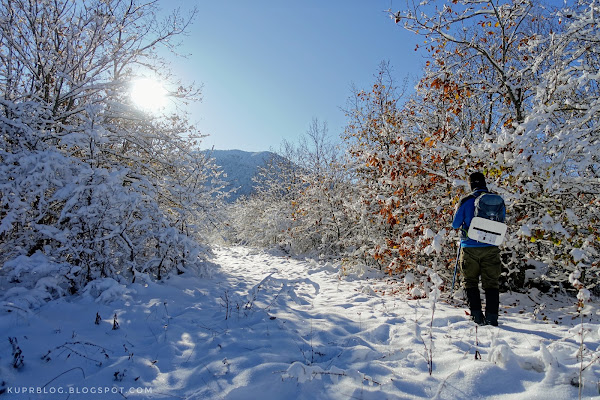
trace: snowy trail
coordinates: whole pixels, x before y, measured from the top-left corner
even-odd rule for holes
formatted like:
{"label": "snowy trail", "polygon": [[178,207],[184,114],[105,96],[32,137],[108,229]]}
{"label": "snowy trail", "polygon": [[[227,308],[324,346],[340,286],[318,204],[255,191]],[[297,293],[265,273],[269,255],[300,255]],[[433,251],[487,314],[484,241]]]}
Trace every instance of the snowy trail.
{"label": "snowy trail", "polygon": [[[500,327],[477,327],[465,317],[464,310],[438,301],[434,315],[429,300],[407,300],[405,294],[381,295],[391,287],[384,279],[341,277],[337,265],[289,258],[241,247],[215,249],[214,277],[174,276],[164,283],[139,283],[126,287],[115,284],[88,296],[54,300],[34,312],[19,311],[3,304],[0,326],[5,335],[16,338],[25,358],[24,366],[16,370],[9,365],[14,353],[8,340],[0,345],[0,371],[7,399],[245,399],[457,399],[473,398],[500,399],[578,399],[580,334],[581,322],[566,314],[574,308],[567,303],[563,311],[551,299],[502,294],[503,313]],[[586,323],[582,398],[598,398],[600,324],[596,307]],[[433,370],[430,376],[427,350],[432,347]],[[96,313],[102,317],[97,326],[94,322]],[[115,314],[120,328],[113,330]]]}
{"label": "snowy trail", "polygon": [[[575,376],[561,369],[558,360],[547,349],[548,345],[570,355],[569,364],[576,364],[575,354],[579,346],[576,333],[564,326],[544,323],[533,323],[526,304],[505,305],[504,325],[500,328],[486,327],[476,328],[466,317],[463,310],[439,302],[432,324],[434,373],[429,377],[424,345],[430,346],[429,325],[431,321],[431,306],[427,300],[409,301],[400,296],[377,296],[372,289],[387,285],[379,279],[368,282],[361,280],[340,280],[337,266],[282,258],[276,259],[264,253],[238,249],[218,252],[219,263],[231,274],[254,277],[254,285],[263,277],[256,272],[272,273],[272,278],[293,287],[293,303],[285,299],[269,308],[269,315],[276,318],[278,329],[288,335],[281,344],[288,354],[288,363],[294,363],[283,376],[292,381],[300,382],[293,395],[298,398],[328,398],[448,398],[484,397],[512,399],[518,392],[522,398],[541,396],[545,392],[555,398],[571,398],[577,392],[570,382]],[[592,331],[587,341],[589,347],[595,349],[598,343],[598,333]],[[553,379],[564,379],[558,392]],[[284,398],[287,394],[282,383],[282,393],[273,398]],[[504,294],[503,301],[508,304],[513,300]]]}

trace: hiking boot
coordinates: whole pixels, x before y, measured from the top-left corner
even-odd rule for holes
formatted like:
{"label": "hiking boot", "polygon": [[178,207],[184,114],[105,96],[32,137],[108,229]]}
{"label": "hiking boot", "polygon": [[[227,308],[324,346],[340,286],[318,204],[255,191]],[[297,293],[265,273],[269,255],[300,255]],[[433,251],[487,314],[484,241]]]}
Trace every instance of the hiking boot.
{"label": "hiking boot", "polygon": [[484,316],[484,315],[481,310],[471,310],[471,318],[476,324],[481,325],[485,325],[486,323],[486,319]]}
{"label": "hiking boot", "polygon": [[470,311],[472,320],[479,325],[485,324],[485,319],[481,309],[481,301],[480,297],[479,288],[478,287],[474,288],[468,288],[465,290],[467,297],[467,301]]}
{"label": "hiking boot", "polygon": [[498,326],[498,315],[496,314],[487,314],[486,312],[485,319],[485,324],[487,325]]}
{"label": "hiking boot", "polygon": [[485,318],[486,324],[494,326],[498,326],[499,299],[499,290],[492,288],[486,288],[485,291],[486,301],[485,314]]}

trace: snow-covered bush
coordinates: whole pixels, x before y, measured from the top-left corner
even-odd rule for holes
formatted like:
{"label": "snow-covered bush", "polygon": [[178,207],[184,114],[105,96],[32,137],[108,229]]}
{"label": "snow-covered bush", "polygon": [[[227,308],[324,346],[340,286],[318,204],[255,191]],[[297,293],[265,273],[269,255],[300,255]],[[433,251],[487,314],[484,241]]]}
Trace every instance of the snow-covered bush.
{"label": "snow-covered bush", "polygon": [[[362,253],[353,256],[362,256],[367,263],[377,266],[390,274],[401,274],[420,265],[435,263],[445,266],[442,273],[447,276],[451,271],[452,256],[456,252],[448,226],[452,218],[454,190],[458,192],[453,184],[460,176],[459,162],[461,158],[454,126],[448,122],[448,115],[454,114],[436,106],[447,94],[448,90],[434,85],[421,85],[417,93],[403,102],[403,93],[395,86],[390,67],[383,63],[370,91],[363,90],[355,92],[350,101],[351,109],[347,111],[350,120],[345,132],[345,142],[348,150],[347,167],[355,173],[354,185],[358,194],[356,203],[363,209],[357,222],[361,235],[356,239],[363,240],[357,247],[362,249]],[[423,100],[428,99],[433,104],[431,108]]]}
{"label": "snow-covered bush", "polygon": [[67,293],[69,288],[68,275],[71,269],[71,265],[64,263],[58,263],[53,261],[41,252],[37,252],[30,256],[21,255],[5,263],[3,267],[4,273],[7,280],[15,285],[3,294],[3,300],[6,304],[26,310],[32,308],[37,308],[47,301],[63,296]]}
{"label": "snow-covered bush", "polygon": [[229,208],[230,220],[226,234],[227,239],[233,242],[254,246],[267,247],[279,247],[286,250],[290,250],[290,231],[295,224],[294,213],[294,208],[299,191],[300,180],[297,169],[290,160],[280,156],[272,156],[264,166],[259,168],[257,173],[253,180],[255,187],[255,193],[248,197],[242,197]]}
{"label": "snow-covered bush", "polygon": [[[199,135],[182,112],[165,110],[149,114],[135,109],[128,92],[130,82],[138,74],[149,73],[169,79],[168,69],[154,54],[155,46],[168,45],[190,22],[176,13],[168,17],[168,24],[155,26],[156,9],[154,3],[124,5],[119,1],[108,0],[99,3],[58,1],[53,3],[2,2],[0,10],[0,130],[0,255],[1,274],[11,274],[12,285],[23,285],[18,290],[38,287],[52,295],[77,292],[95,279],[112,278],[117,281],[134,280],[137,276],[162,278],[172,271],[181,272],[192,266],[202,273],[205,249],[204,229],[219,216],[221,182],[216,166],[198,150]],[[30,273],[25,281],[15,275],[24,271],[21,262],[30,265],[31,257],[46,257],[45,265],[59,266],[52,282],[40,273]],[[198,91],[171,80],[176,89],[170,95],[183,101],[192,100]],[[28,282],[36,276],[40,277],[38,282]]]}
{"label": "snow-covered bush", "polygon": [[[406,219],[434,203],[447,210],[443,192],[438,200],[428,201],[431,190],[424,185],[428,175],[434,173],[441,185],[457,183],[477,168],[486,174],[489,188],[504,196],[508,206],[507,222],[511,228],[503,256],[508,284],[514,288],[522,288],[528,259],[538,260],[549,266],[544,278],[556,288],[564,287],[568,276],[585,258],[586,286],[593,288],[598,275],[599,166],[598,47],[597,3],[576,2],[572,9],[553,11],[536,2],[484,2],[461,0],[427,6],[425,2],[392,15],[396,22],[425,37],[428,53],[424,77],[417,87],[417,95],[396,111],[390,110],[389,85],[377,85],[363,96],[380,98],[370,107],[355,107],[356,113],[369,123],[354,123],[350,127],[376,146],[360,144],[361,168],[370,168],[371,198],[379,198],[389,228],[398,224],[404,229],[419,225]],[[378,239],[376,246],[391,255],[398,241],[393,234],[391,242]],[[411,197],[408,201],[392,196],[402,180]],[[410,260],[419,247],[414,238],[402,258]],[[435,170],[436,154],[442,161],[441,174]]]}
{"label": "snow-covered bush", "polygon": [[499,169],[506,171],[503,179],[506,185],[512,187],[514,222],[518,240],[513,243],[514,250],[524,258],[534,258],[549,265],[544,279],[554,287],[569,289],[568,276],[583,265],[585,288],[598,292],[597,283],[600,276],[598,257],[600,253],[600,196],[600,139],[600,97],[598,68],[600,53],[596,44],[600,38],[600,29],[596,21],[600,8],[597,3],[579,2],[571,9],[559,10],[555,16],[561,23],[561,29],[548,36],[540,36],[528,45],[536,54],[531,67],[540,72],[540,79],[524,119],[512,129],[506,129],[495,139],[482,144]]}

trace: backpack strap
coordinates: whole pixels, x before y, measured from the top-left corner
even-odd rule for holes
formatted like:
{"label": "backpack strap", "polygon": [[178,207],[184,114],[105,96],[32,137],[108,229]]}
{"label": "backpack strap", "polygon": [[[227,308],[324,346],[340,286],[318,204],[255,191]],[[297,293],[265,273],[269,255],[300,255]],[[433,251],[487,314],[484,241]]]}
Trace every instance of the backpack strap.
{"label": "backpack strap", "polygon": [[464,203],[470,199],[476,199],[476,196],[473,194],[469,194],[461,199],[458,205],[458,207],[461,207]]}
{"label": "backpack strap", "polygon": [[478,190],[473,192],[461,199],[459,203],[459,207],[463,205],[464,203],[470,199],[474,199],[475,200],[480,196],[485,193],[490,193],[489,190],[485,189],[480,189]]}

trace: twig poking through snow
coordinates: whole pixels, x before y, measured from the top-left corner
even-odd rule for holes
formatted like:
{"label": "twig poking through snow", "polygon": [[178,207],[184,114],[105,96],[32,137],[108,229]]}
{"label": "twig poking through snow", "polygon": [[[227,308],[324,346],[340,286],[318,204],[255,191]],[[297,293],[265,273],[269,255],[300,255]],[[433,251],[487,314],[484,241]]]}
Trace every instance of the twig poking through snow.
{"label": "twig poking through snow", "polygon": [[83,369],[80,367],[76,367],[72,368],[63,372],[52,379],[42,386],[42,389],[46,387],[54,381],[60,377],[72,371],[76,370],[80,370],[82,374],[84,381],[86,378],[85,373]]}

